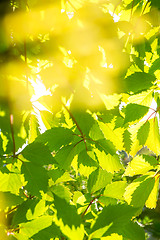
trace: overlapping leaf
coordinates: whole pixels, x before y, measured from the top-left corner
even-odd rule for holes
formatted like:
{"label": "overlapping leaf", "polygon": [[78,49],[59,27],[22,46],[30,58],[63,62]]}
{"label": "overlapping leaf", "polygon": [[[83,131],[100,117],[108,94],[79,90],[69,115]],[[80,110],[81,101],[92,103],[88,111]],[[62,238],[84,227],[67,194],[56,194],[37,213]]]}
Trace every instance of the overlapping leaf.
{"label": "overlapping leaf", "polygon": [[56,210],[56,213],[53,220],[57,226],[59,226],[63,234],[65,235],[72,240],[76,239],[79,240],[83,240],[84,234],[84,227],[81,222],[81,218],[77,213],[76,207],[73,205],[71,205],[68,203],[63,199],[57,196],[54,197],[54,202]]}
{"label": "overlapping leaf", "polygon": [[136,72],[126,78],[125,80],[126,90],[129,91],[136,93],[137,92],[144,90],[146,90],[151,87],[153,83],[156,79],[154,76],[148,73],[142,72]]}
{"label": "overlapping leaf", "polygon": [[135,207],[144,208],[142,207],[146,204],[145,203],[149,197],[149,196],[151,193],[155,183],[155,179],[153,177],[147,176],[143,175],[145,176],[140,177],[131,183],[126,189],[125,194],[124,192],[124,197],[128,204],[129,204]]}
{"label": "overlapping leaf", "polygon": [[128,226],[126,225],[130,223],[130,219],[136,214],[137,209],[132,207],[125,204],[119,204],[117,205],[110,205],[106,207],[104,207],[102,211],[99,215],[94,224],[91,230],[90,239],[92,239],[92,237],[96,237],[109,236],[113,233],[117,233],[122,232],[122,230]]}
{"label": "overlapping leaf", "polygon": [[132,103],[134,104],[129,104],[126,106],[125,113],[125,118],[124,122],[126,123],[136,121],[134,120],[139,120],[141,118],[148,112],[149,108],[149,107],[144,106],[136,104]]}
{"label": "overlapping leaf", "polygon": [[88,186],[87,186],[90,193],[93,193],[103,188],[108,184],[111,183],[112,177],[113,175],[105,170],[100,169],[102,168],[96,170],[90,174],[88,182]]}
{"label": "overlapping leaf", "polygon": [[57,127],[48,130],[39,136],[36,140],[37,142],[41,142],[49,147],[50,151],[57,151],[60,147],[64,145],[68,145],[73,139],[73,132],[69,129],[61,127]]}

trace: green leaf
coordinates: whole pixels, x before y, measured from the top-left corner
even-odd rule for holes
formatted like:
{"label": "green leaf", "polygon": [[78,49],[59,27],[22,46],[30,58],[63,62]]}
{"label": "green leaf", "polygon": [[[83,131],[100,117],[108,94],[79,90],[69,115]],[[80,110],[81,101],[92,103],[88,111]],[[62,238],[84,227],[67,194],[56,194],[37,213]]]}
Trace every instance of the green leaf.
{"label": "green leaf", "polygon": [[52,222],[52,216],[40,216],[40,217],[29,222],[25,223],[21,223],[20,226],[20,230],[18,234],[15,234],[15,236],[17,236],[19,240],[26,240],[31,237],[35,234],[39,232],[39,231],[48,227],[51,226]]}
{"label": "green leaf", "polygon": [[145,237],[145,233],[143,228],[139,226],[139,224],[137,222],[129,221],[130,222],[126,224],[125,227],[124,227],[117,229],[117,233],[127,239],[133,240],[137,239],[135,240],[143,240],[147,239]]}
{"label": "green leaf", "polygon": [[135,103],[140,105],[144,105],[145,106],[150,107],[153,100],[153,90],[151,89],[152,90],[144,91],[143,91],[137,94],[131,95],[128,100],[128,103]]}
{"label": "green leaf", "polygon": [[80,143],[76,143],[60,148],[55,157],[56,162],[58,163],[60,168],[65,170],[69,170],[70,167],[73,160],[75,156],[85,148],[84,142],[78,142]]}
{"label": "green leaf", "polygon": [[78,240],[83,240],[84,234],[84,227],[81,222],[81,217],[77,213],[76,207],[73,205],[71,205],[68,203],[63,199],[55,195],[54,199],[54,203],[56,211],[56,213],[53,220],[57,226],[59,226],[63,234],[65,234],[69,239],[73,240],[77,239]]}
{"label": "green leaf", "polygon": [[19,189],[23,186],[24,182],[24,177],[20,174],[10,173],[8,174],[0,172],[0,190],[3,192],[10,192],[14,194],[18,194],[19,193]]}
{"label": "green leaf", "polygon": [[14,215],[12,220],[12,224],[15,225],[17,225],[23,222],[27,222],[28,221],[27,216],[27,212],[32,213],[34,213],[34,210],[36,206],[39,201],[39,199],[34,199],[36,198],[29,199],[28,197],[28,199],[18,206],[17,210]]}
{"label": "green leaf", "polygon": [[9,192],[0,192],[0,209],[2,210],[4,209],[5,211],[5,208],[15,206],[20,204],[24,201],[23,200],[20,196],[13,194]]}
{"label": "green leaf", "polygon": [[[141,156],[137,155],[139,156],[134,157],[132,161],[130,162],[129,163],[125,171],[124,176],[133,176],[141,174],[145,174],[146,173],[150,170],[153,169],[153,165],[157,166],[156,165],[156,159],[153,157],[147,156],[145,157]],[[154,160],[151,159],[154,158]],[[148,158],[148,162],[147,160]]]}
{"label": "green leaf", "polygon": [[34,202],[35,204],[36,205],[32,205],[32,210],[31,207],[27,210],[26,216],[27,220],[31,220],[37,218],[41,216],[45,213],[47,208],[46,208],[45,204],[46,204],[45,200],[43,199],[40,200],[36,199],[37,201]]}
{"label": "green leaf", "polygon": [[51,191],[59,197],[64,199],[68,202],[70,202],[72,195],[68,188],[62,185],[54,185],[53,187],[52,185]]}
{"label": "green leaf", "polygon": [[64,170],[61,170],[57,168],[58,169],[53,169],[48,172],[49,177],[52,178],[52,179],[56,185],[57,184],[63,182],[71,181],[75,181],[75,179],[71,178],[69,172],[65,172]]}
{"label": "green leaf", "polygon": [[159,129],[158,122],[157,118],[153,118],[149,120],[150,126],[148,137],[146,142],[145,145],[152,151],[157,155],[159,155],[160,153],[160,140]]}
{"label": "green leaf", "polygon": [[86,150],[84,150],[78,154],[78,166],[80,174],[88,177],[96,168],[97,170],[98,164],[98,163],[89,156],[89,152],[90,154],[89,150],[87,153]]}
{"label": "green leaf", "polygon": [[59,237],[60,239],[61,233],[59,227],[57,227],[53,222],[52,225],[42,230],[41,230],[36,234],[32,236],[32,239],[35,240],[46,240],[50,239],[54,237],[54,238]]}
{"label": "green leaf", "polygon": [[88,182],[88,191],[91,193],[93,193],[103,188],[108,184],[111,183],[112,177],[113,175],[105,170],[100,169],[96,169],[95,171],[90,174]]}
{"label": "green leaf", "polygon": [[76,109],[76,111],[75,109],[72,113],[77,123],[83,134],[87,135],[88,137],[89,133],[89,132],[92,126],[95,122],[94,118],[88,113],[84,111],[81,111]]}
{"label": "green leaf", "polygon": [[112,233],[115,233],[119,231],[123,228],[126,227],[130,220],[136,213],[137,209],[132,207],[125,204],[120,204],[116,205],[110,205],[106,207],[104,207],[102,211],[99,215],[94,224],[91,230],[90,238],[88,239],[91,239],[95,237],[98,238],[109,235]]}
{"label": "green leaf", "polygon": [[159,70],[160,68],[160,59],[159,58],[154,61],[149,69],[149,73],[152,74],[157,70]]}
{"label": "green leaf", "polygon": [[104,138],[104,135],[101,130],[98,124],[99,123],[95,123],[90,130],[89,134],[90,138],[96,141],[100,139]]}
{"label": "green leaf", "polygon": [[39,134],[40,132],[38,127],[39,127],[38,119],[37,118],[34,114],[30,114],[29,125],[29,143],[33,142]]}
{"label": "green leaf", "polygon": [[131,137],[131,133],[126,129],[123,134],[124,147],[127,153],[128,152],[129,153],[131,149],[132,142]]}
{"label": "green leaf", "polygon": [[40,192],[41,190],[45,192],[47,191],[48,183],[48,178],[47,171],[42,167],[41,166],[29,163],[24,163],[22,166],[22,172],[24,175],[26,181],[28,181],[27,186],[26,184],[26,189],[33,195],[41,197],[40,196]]}
{"label": "green leaf", "polygon": [[120,170],[121,169],[123,169],[123,167],[118,156],[119,155],[115,155],[107,154],[103,151],[99,151],[98,149],[95,149],[95,152],[98,160],[101,167],[107,171],[113,173]]}
{"label": "green leaf", "polygon": [[21,154],[23,155],[23,157],[36,165],[42,166],[45,165],[50,164],[54,162],[54,160],[48,148],[48,147],[43,144],[39,142],[33,142],[25,147]]}
{"label": "green leaf", "polygon": [[159,176],[155,176],[155,183],[153,188],[145,204],[147,208],[156,208],[157,203],[158,199],[159,189]]}
{"label": "green leaf", "polygon": [[148,137],[150,128],[150,124],[148,120],[147,122],[144,123],[139,129],[137,133],[137,139],[139,140],[139,144],[143,146],[143,144],[144,146]]}
{"label": "green leaf", "polygon": [[133,73],[134,74],[128,76],[124,81],[125,81],[126,91],[130,92],[130,91],[135,93],[143,90],[146,90],[151,87],[153,82],[156,80],[155,76],[148,74],[150,73],[140,72],[137,72]]}
{"label": "green leaf", "polygon": [[107,110],[110,110],[114,108],[119,105],[121,97],[121,95],[116,94],[110,95],[106,96],[108,95],[101,94],[101,97],[104,103]]}
{"label": "green leaf", "polygon": [[99,126],[103,133],[106,139],[112,142],[116,149],[119,150],[123,149],[123,142],[122,135],[124,131],[123,128],[118,128],[114,129],[114,124],[112,123],[108,123],[98,122]]}
{"label": "green leaf", "polygon": [[69,129],[61,127],[56,127],[58,128],[53,128],[46,131],[38,137],[37,137],[36,141],[38,142],[42,142],[42,143],[47,145],[49,147],[50,151],[56,151],[62,146],[68,145],[68,144],[72,142],[73,138],[73,132]]}
{"label": "green leaf", "polygon": [[106,186],[103,194],[105,195],[103,196],[114,198],[121,200],[125,199],[124,198],[123,195],[125,191],[125,189],[127,186],[127,182],[125,181],[118,181],[114,182],[110,184],[109,184]]}
{"label": "green leaf", "polygon": [[97,140],[95,143],[96,147],[101,151],[102,151],[104,150],[107,155],[108,153],[112,155],[115,155],[116,153],[116,149],[112,142],[110,140],[106,140],[105,138],[103,139]]}
{"label": "green leaf", "polygon": [[141,176],[143,177],[140,177],[131,183],[126,189],[125,194],[124,192],[124,197],[128,204],[129,204],[135,207],[139,208],[143,208],[143,207],[149,196],[154,186],[155,180],[153,177],[145,176]]}
{"label": "green leaf", "polygon": [[124,123],[132,122],[136,120],[139,120],[141,118],[148,112],[149,108],[149,107],[144,106],[136,104],[132,103],[134,104],[129,104],[126,106],[125,113],[125,118]]}

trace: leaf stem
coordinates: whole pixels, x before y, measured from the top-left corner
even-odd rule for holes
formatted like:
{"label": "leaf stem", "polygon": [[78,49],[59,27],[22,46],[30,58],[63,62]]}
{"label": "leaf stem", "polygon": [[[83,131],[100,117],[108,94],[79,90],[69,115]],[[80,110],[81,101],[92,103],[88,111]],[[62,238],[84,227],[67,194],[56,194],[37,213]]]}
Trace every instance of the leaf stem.
{"label": "leaf stem", "polygon": [[82,131],[78,123],[75,118],[71,112],[62,101],[62,104],[69,114],[73,121],[76,125],[81,135],[81,136],[83,139],[85,145],[86,151],[88,151],[86,143],[85,136]]}

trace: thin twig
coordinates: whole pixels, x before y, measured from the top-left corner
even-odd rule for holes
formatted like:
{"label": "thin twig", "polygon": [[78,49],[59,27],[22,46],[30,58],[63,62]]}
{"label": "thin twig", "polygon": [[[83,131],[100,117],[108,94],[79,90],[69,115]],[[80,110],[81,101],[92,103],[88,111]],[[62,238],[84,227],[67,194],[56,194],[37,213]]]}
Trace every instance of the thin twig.
{"label": "thin twig", "polygon": [[78,129],[82,136],[84,136],[82,131],[78,123],[73,115],[63,102],[62,103],[62,104],[69,114],[73,121],[76,125]]}
{"label": "thin twig", "polygon": [[8,215],[14,211],[20,206],[18,205],[4,214]]}
{"label": "thin twig", "polygon": [[86,213],[91,206],[95,200],[96,199],[100,197],[101,195],[94,197],[90,202],[85,210],[81,215],[82,219]]}
{"label": "thin twig", "polygon": [[85,136],[82,131],[78,123],[75,118],[71,112],[62,101],[62,104],[69,114],[73,121],[76,125],[83,139],[85,145],[86,151],[88,151],[86,143]]}

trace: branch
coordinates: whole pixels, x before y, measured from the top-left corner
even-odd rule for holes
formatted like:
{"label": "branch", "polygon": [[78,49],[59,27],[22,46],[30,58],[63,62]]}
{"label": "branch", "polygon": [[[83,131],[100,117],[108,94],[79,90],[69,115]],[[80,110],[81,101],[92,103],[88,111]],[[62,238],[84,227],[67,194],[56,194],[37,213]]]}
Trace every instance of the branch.
{"label": "branch", "polygon": [[95,200],[96,199],[100,197],[101,195],[94,197],[90,202],[85,210],[81,215],[82,219],[86,213]]}

